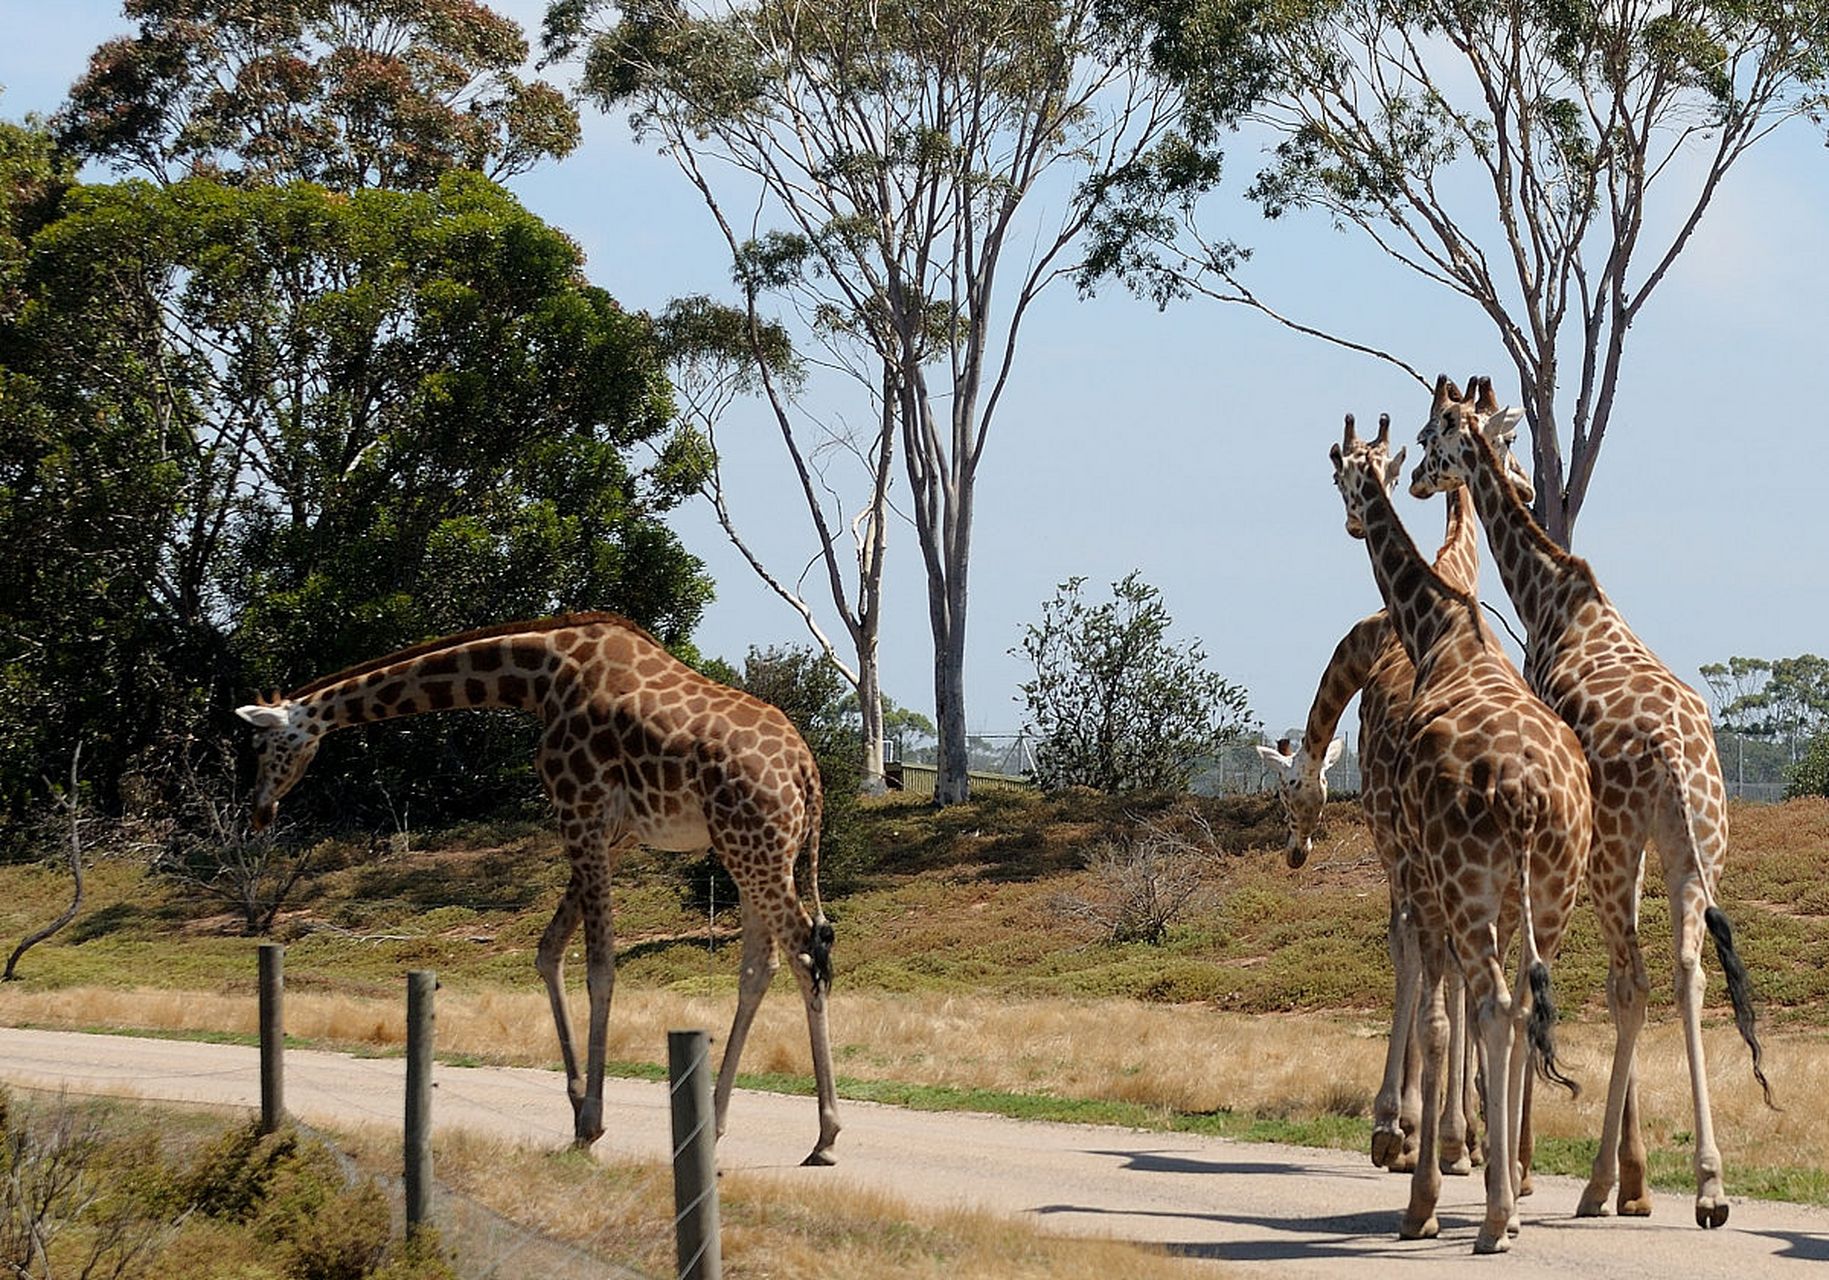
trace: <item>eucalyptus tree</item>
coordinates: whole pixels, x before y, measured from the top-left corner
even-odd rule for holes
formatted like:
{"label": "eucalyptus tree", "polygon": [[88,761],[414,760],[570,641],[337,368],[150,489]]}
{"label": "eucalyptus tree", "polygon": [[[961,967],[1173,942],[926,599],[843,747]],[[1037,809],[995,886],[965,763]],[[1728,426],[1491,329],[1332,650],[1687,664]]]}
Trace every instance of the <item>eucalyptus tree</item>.
{"label": "eucalyptus tree", "polygon": [[[559,0],[548,8],[546,36],[550,56],[582,55],[582,91],[605,110],[626,110],[638,137],[655,139],[701,195],[724,241],[752,335],[762,332],[764,306],[787,306],[858,381],[871,425],[858,433],[873,496],[864,502],[877,554],[894,448],[899,448],[926,579],[934,661],[941,804],[968,795],[964,665],[976,482],[1016,361],[1021,326],[1041,292],[1077,270],[1089,225],[1112,202],[1115,179],[1170,136],[1180,93],[1150,72],[1146,28],[1113,6],[1093,0],[913,0],[861,6],[842,0],[725,0],[689,8],[675,0],[631,0],[602,25],[598,0]],[[817,485],[802,467],[800,483],[833,576],[837,531],[820,523]],[[791,455],[800,456],[782,400],[770,398]]]}
{"label": "eucalyptus tree", "polygon": [[[1538,518],[1567,546],[1612,422],[1629,329],[1667,278],[1736,164],[1776,129],[1798,115],[1819,116],[1829,67],[1829,9],[1818,0],[1619,0],[1566,4],[1487,0],[1139,0],[1135,9],[1157,28],[1159,65],[1198,99],[1201,85],[1236,86],[1240,66],[1253,68],[1257,101],[1248,116],[1276,139],[1273,156],[1246,193],[1271,217],[1316,210],[1394,263],[1459,297],[1491,327],[1518,377],[1532,434]],[[1293,328],[1410,366],[1397,355],[1287,315],[1252,289],[1237,247],[1204,235],[1191,200],[1179,219],[1116,221],[1097,262],[1162,300],[1191,290],[1260,309]],[[1194,134],[1229,124],[1234,103],[1190,122]]]}
{"label": "eucalyptus tree", "polygon": [[578,140],[577,112],[556,87],[518,74],[530,51],[521,26],[475,0],[126,0],[124,10],[138,30],[100,45],[56,120],[60,141],[73,152],[168,182],[192,176],[217,176],[239,184],[308,179],[342,191],[375,186],[399,189],[428,188],[452,168],[474,169],[499,179],[571,152]]}

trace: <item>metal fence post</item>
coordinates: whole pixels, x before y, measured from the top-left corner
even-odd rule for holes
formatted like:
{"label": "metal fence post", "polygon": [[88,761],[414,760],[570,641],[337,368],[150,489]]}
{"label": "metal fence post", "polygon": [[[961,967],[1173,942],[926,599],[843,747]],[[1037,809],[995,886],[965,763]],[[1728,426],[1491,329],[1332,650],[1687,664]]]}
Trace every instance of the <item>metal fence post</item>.
{"label": "metal fence post", "polygon": [[434,1038],[434,992],[437,986],[433,971],[410,971],[407,976],[407,1050],[404,1148],[405,1217],[408,1236],[429,1217],[432,1180],[431,1133],[432,1069]]}
{"label": "metal fence post", "polygon": [[715,1154],[716,1137],[709,1065],[709,1036],[705,1030],[673,1030],[668,1032],[668,1048],[672,1122],[677,1275],[682,1280],[721,1280],[721,1252]]}
{"label": "metal fence post", "polygon": [[283,946],[276,943],[261,943],[258,949],[261,1112],[260,1130],[263,1134],[275,1133],[284,1122],[283,1075]]}

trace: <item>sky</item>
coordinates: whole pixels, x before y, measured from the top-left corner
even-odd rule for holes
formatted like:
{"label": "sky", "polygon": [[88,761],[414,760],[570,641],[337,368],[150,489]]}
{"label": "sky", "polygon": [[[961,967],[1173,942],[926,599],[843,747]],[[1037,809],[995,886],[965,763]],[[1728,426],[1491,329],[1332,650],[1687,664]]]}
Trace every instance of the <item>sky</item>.
{"label": "sky", "polygon": [[[1324,664],[1344,630],[1380,605],[1363,546],[1347,537],[1327,455],[1347,411],[1366,423],[1389,411],[1397,438],[1410,440],[1427,414],[1429,394],[1400,370],[1293,333],[1247,310],[1195,298],[1161,311],[1114,286],[1085,301],[1064,284],[1045,294],[1025,325],[1014,372],[980,469],[968,622],[967,717],[973,733],[1011,734],[1022,722],[1016,687],[1028,672],[1012,651],[1060,582],[1083,574],[1092,592],[1136,569],[1162,592],[1179,640],[1200,639],[1215,669],[1242,686],[1271,736],[1302,723]],[[1829,584],[1822,443],[1829,411],[1812,403],[1829,349],[1829,156],[1820,133],[1801,121],[1782,130],[1736,166],[1683,255],[1631,331],[1612,425],[1576,533],[1576,546],[1636,632],[1684,679],[1701,688],[1698,666],[1736,655],[1775,657],[1829,649]],[[1266,222],[1236,196],[1261,164],[1262,141],[1246,136],[1228,147],[1227,180],[1204,220],[1254,250],[1246,282],[1283,312],[1390,348],[1426,373],[1492,373],[1504,401],[1510,380],[1492,328],[1463,301],[1418,281],[1318,215]],[[588,274],[629,308],[658,311],[672,298],[703,291],[732,300],[727,258],[703,205],[669,160],[632,141],[626,123],[586,108],[581,148],[508,183],[528,207],[584,246]],[[0,117],[54,111],[98,42],[129,30],[117,4],[97,0],[0,0]],[[816,549],[779,443],[757,405],[738,404],[720,432],[736,519],[770,563],[791,577]],[[718,584],[697,636],[701,651],[739,660],[750,647],[808,642],[799,618],[758,582],[699,501],[671,520]],[[932,712],[932,662],[921,558],[910,525],[891,530],[882,647],[885,690],[901,704]],[[1398,496],[1399,511],[1426,552],[1439,542],[1443,507]],[[495,0],[536,39],[543,0]],[[869,408],[834,398],[821,411],[860,420]],[[1488,566],[1481,593],[1510,614],[1501,586]]]}

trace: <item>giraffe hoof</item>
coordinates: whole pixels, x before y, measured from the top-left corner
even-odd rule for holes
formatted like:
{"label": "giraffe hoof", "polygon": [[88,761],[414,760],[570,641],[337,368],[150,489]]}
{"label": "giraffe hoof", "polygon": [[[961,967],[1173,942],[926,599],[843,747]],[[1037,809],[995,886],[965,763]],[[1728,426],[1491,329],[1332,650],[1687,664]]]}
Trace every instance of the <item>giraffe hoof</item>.
{"label": "giraffe hoof", "polygon": [[1432,1214],[1418,1222],[1407,1215],[1399,1221],[1399,1238],[1408,1240],[1437,1238],[1440,1230],[1438,1219]]}
{"label": "giraffe hoof", "polygon": [[1725,1224],[1729,1215],[1729,1204],[1724,1200],[1698,1200],[1696,1206],[1696,1223],[1705,1229],[1715,1229]]}
{"label": "giraffe hoof", "polygon": [[1462,1177],[1471,1175],[1473,1166],[1469,1157],[1464,1153],[1456,1157],[1442,1156],[1438,1163],[1439,1170],[1445,1175]]}
{"label": "giraffe hoof", "polygon": [[1390,1168],[1395,1160],[1400,1156],[1404,1137],[1400,1132],[1390,1131],[1376,1131],[1372,1134],[1371,1147],[1371,1158],[1374,1165],[1383,1168]]}
{"label": "giraffe hoof", "polygon": [[1647,1194],[1628,1199],[1622,1196],[1618,1202],[1617,1211],[1621,1217],[1649,1217],[1652,1212],[1652,1203],[1650,1198]]}
{"label": "giraffe hoof", "polygon": [[1385,1166],[1390,1172],[1398,1174],[1412,1174],[1416,1170],[1418,1162],[1418,1155],[1413,1149],[1401,1153]]}
{"label": "giraffe hoof", "polygon": [[836,1165],[836,1158],[829,1149],[815,1149],[802,1162],[803,1167],[830,1167]]}
{"label": "giraffe hoof", "polygon": [[1579,1218],[1596,1218],[1610,1216],[1611,1212],[1607,1203],[1607,1192],[1603,1190],[1597,1194],[1591,1189],[1585,1191],[1578,1204],[1575,1215]]}
{"label": "giraffe hoof", "polygon": [[1487,1255],[1508,1252],[1511,1246],[1511,1237],[1503,1230],[1491,1235],[1483,1228],[1474,1245],[1473,1252],[1477,1255]]}

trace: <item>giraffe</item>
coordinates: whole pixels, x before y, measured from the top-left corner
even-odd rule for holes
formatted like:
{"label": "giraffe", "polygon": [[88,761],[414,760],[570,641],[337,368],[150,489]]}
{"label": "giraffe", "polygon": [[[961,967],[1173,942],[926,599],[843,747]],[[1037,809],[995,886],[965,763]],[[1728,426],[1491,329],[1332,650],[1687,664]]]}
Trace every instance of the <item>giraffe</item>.
{"label": "giraffe", "polygon": [[1525,672],[1530,685],[1578,734],[1590,762],[1594,784],[1596,840],[1589,885],[1608,949],[1607,1000],[1617,1031],[1600,1147],[1576,1213],[1601,1217],[1616,1183],[1620,1214],[1643,1216],[1651,1211],[1638,1113],[1635,1052],[1650,987],[1637,934],[1639,889],[1647,840],[1657,845],[1671,907],[1677,1004],[1684,1026],[1694,1117],[1697,1224],[1719,1228],[1730,1215],[1714,1131],[1700,1026],[1704,981],[1701,959],[1704,932],[1713,937],[1741,1035],[1751,1051],[1753,1073],[1771,1105],[1748,979],[1715,892],[1728,844],[1725,793],[1706,704],[1643,644],[1605,594],[1588,563],[1557,545],[1537,524],[1490,442],[1472,427],[1473,413],[1444,378],[1438,381],[1430,416],[1418,439],[1425,448],[1410,485],[1416,497],[1465,485],[1471,493],[1501,576],[1528,634]]}
{"label": "giraffe", "polygon": [[[257,830],[273,821],[280,800],[302,777],[327,733],[354,725],[441,710],[485,707],[530,710],[546,725],[535,764],[555,810],[571,869],[570,880],[537,948],[536,965],[549,995],[572,1102],[576,1143],[586,1147],[602,1135],[602,1091],[608,1012],[615,979],[610,880],[620,855],[638,842],[675,853],[713,850],[739,887],[743,945],[737,1009],[716,1082],[714,1110],[721,1137],[744,1040],[784,949],[806,1006],[817,1094],[820,1136],[806,1164],[830,1164],[839,1127],[826,1014],[834,933],[818,900],[817,859],[823,796],[815,760],[789,719],[774,707],[702,676],[674,658],[642,628],[612,613],[583,613],[495,626],[427,641],[307,683],[280,699],[239,707],[236,713],[255,727],[259,766],[253,805]],[[566,945],[583,924],[590,1017],[582,1073],[565,1004],[562,969]],[[796,856],[804,844],[806,856],[804,901],[796,881]]]}
{"label": "giraffe", "polygon": [[[1401,727],[1408,710],[1415,671],[1382,609],[1356,623],[1338,642],[1317,688],[1300,745],[1293,754],[1262,744],[1257,750],[1282,779],[1278,792],[1288,835],[1286,854],[1290,867],[1304,865],[1327,793],[1325,773],[1338,760],[1343,744],[1332,736],[1348,701],[1361,693],[1360,802],[1391,896],[1387,943],[1395,978],[1393,1017],[1384,1070],[1373,1111],[1372,1161],[1394,1172],[1413,1172],[1418,1155],[1416,1132],[1421,1105],[1421,1029],[1415,1017],[1422,994],[1421,956],[1412,920],[1399,895],[1395,868],[1398,844],[1396,771]],[[1446,1088],[1439,1123],[1441,1172],[1460,1175],[1470,1174],[1477,1151],[1466,1141],[1477,1122],[1477,1102],[1468,1071],[1466,1009],[1458,974],[1450,973],[1447,1000],[1450,1022]],[[1478,521],[1458,498],[1451,500],[1443,543],[1435,556],[1435,570],[1451,586],[1473,596],[1478,578]]]}
{"label": "giraffe", "polygon": [[[1405,531],[1387,493],[1400,474],[1404,454],[1388,455],[1389,417],[1373,442],[1359,440],[1348,414],[1343,442],[1330,451],[1350,534],[1365,541],[1388,616],[1416,672],[1398,763],[1399,891],[1417,921],[1427,1003],[1420,1147],[1435,1148],[1435,1108],[1447,1031],[1441,979],[1452,954],[1474,1003],[1487,1096],[1486,1211],[1474,1247],[1476,1253],[1502,1252],[1517,1224],[1522,1085],[1527,1064],[1574,1090],[1556,1062],[1548,969],[1568,919],[1588,854],[1592,808],[1579,741],[1530,691],[1486,633],[1473,597],[1450,586],[1422,557]],[[1436,1235],[1441,1173],[1435,1160],[1418,1160],[1399,1235],[1414,1238]],[[1516,997],[1505,979],[1506,940],[1515,929],[1521,940]]]}

